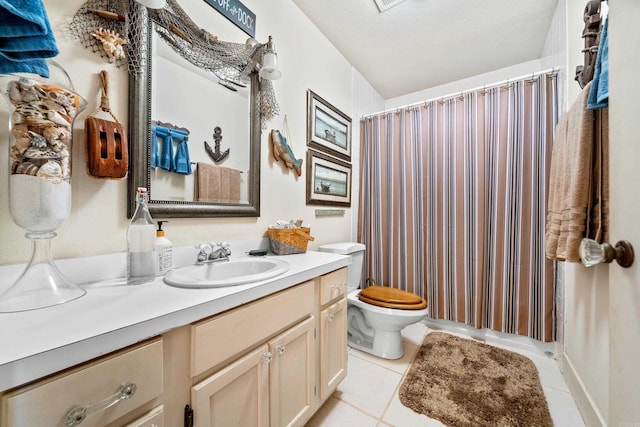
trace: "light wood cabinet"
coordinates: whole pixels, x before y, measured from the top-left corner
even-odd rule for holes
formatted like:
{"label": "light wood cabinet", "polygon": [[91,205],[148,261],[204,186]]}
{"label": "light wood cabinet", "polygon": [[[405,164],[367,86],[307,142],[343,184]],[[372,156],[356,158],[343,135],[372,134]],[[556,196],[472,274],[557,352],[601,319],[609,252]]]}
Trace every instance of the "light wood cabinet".
{"label": "light wood cabinet", "polygon": [[124,350],[28,385],[3,394],[0,400],[1,426],[6,427],[31,426],[104,426],[161,395],[163,391],[163,353],[162,338]]}
{"label": "light wood cabinet", "polygon": [[320,399],[323,400],[327,399],[337,386],[345,377],[347,373],[347,300],[343,298],[321,311],[320,340]]}
{"label": "light wood cabinet", "polygon": [[230,426],[267,427],[269,423],[269,371],[267,360],[270,356],[268,346],[265,344],[252,351],[196,385],[192,389],[191,396],[194,413],[194,425],[199,427],[214,426]]}
{"label": "light wood cabinet", "polygon": [[196,323],[192,327],[191,338],[192,342],[191,351],[191,376],[195,377],[241,353],[288,327],[312,313],[314,306],[314,281],[309,281],[247,305]]}
{"label": "light wood cabinet", "polygon": [[346,267],[318,277],[319,282],[320,294],[320,306],[324,307],[327,304],[341,298],[346,298],[348,276]]}
{"label": "light wood cabinet", "polygon": [[[69,425],[120,427],[240,426],[252,427],[303,426],[335,389],[346,374],[346,267],[203,320],[167,331],[163,335],[34,382],[0,394],[0,427],[64,425],[70,409],[86,407],[84,419]],[[135,393],[125,387],[134,383]],[[113,398],[118,390],[122,390],[120,398]],[[109,405],[108,395],[116,403]]]}
{"label": "light wood cabinet", "polygon": [[[191,373],[198,374],[207,370],[207,364],[215,365],[232,354],[238,353],[239,348],[259,344],[262,336],[263,344],[248,354],[224,367],[194,386],[192,390],[195,424],[200,427],[237,425],[248,426],[302,426],[329,396],[346,375],[347,350],[346,313],[346,286],[347,272],[344,268],[260,301],[253,306],[242,308],[197,324],[192,336],[194,343],[201,341],[208,345],[195,345],[192,356],[197,366]],[[237,340],[244,340],[241,346],[231,349],[221,345],[232,329]],[[205,348],[219,349],[216,355],[207,354],[205,363],[198,353]],[[273,337],[277,329],[290,325],[304,316],[304,319]]]}
{"label": "light wood cabinet", "polygon": [[316,400],[316,353],[315,336],[316,326],[315,317],[312,316],[279,336],[270,342],[269,348],[273,356],[270,366],[270,426],[300,426],[311,416]]}
{"label": "light wood cabinet", "polygon": [[314,336],[315,319],[310,317],[242,357],[192,387],[192,400],[195,426],[244,426],[248,427],[287,426],[301,425],[311,414],[315,401],[314,389],[315,385],[315,353]]}

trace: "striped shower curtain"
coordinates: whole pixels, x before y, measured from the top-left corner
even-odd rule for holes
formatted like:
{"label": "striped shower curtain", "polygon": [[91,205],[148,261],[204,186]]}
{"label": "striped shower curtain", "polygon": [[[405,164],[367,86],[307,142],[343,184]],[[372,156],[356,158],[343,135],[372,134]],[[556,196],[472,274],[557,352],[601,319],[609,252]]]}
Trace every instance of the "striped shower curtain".
{"label": "striped shower curtain", "polygon": [[367,246],[363,278],[372,278],[377,283],[413,292],[427,299],[431,318],[452,320],[476,327],[529,336],[538,340],[552,341],[554,333],[553,314],[554,294],[553,263],[544,257],[545,206],[553,130],[557,121],[557,96],[556,73],[551,73],[409,107],[363,119],[361,123],[361,154],[359,240]]}

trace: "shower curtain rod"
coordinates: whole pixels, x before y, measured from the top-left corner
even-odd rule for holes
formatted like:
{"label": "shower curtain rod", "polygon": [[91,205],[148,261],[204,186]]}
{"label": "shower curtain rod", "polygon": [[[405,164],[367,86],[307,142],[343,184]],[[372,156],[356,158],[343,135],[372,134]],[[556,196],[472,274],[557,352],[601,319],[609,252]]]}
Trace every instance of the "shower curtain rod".
{"label": "shower curtain rod", "polygon": [[413,103],[366,115],[361,117],[361,121],[374,116],[396,111],[432,102],[440,99],[440,101],[452,98],[480,90],[488,89],[527,79],[528,78],[532,79],[535,77],[545,74],[557,74],[560,69],[553,68],[528,74],[514,78],[510,78],[502,81],[473,88],[452,93],[447,95],[435,97],[430,99]]}

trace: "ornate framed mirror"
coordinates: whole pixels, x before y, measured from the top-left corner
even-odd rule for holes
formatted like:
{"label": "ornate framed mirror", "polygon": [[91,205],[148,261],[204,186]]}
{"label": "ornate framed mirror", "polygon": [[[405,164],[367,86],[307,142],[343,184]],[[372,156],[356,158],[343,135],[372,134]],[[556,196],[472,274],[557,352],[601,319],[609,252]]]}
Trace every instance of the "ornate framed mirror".
{"label": "ornate framed mirror", "polygon": [[[149,192],[149,209],[152,216],[160,218],[181,217],[256,217],[260,215],[260,163],[261,127],[258,100],[260,82],[256,71],[250,72],[247,87],[218,84],[216,76],[192,65],[175,53],[155,34],[154,25],[146,9],[135,2],[130,2],[136,17],[129,22],[129,50],[139,62],[141,72],[129,74],[129,139],[128,218],[134,213],[136,187],[146,187]],[[222,149],[230,148],[230,155],[220,166],[231,168],[240,172],[241,190],[238,198],[221,202],[211,202],[197,194],[197,167],[202,164],[213,164],[207,145],[213,147],[216,139],[220,142],[220,131],[216,128],[221,128],[224,143]],[[159,122],[163,124],[171,123],[189,130],[189,162],[194,170],[192,174],[178,174],[165,171],[152,164],[152,144],[158,144],[152,137],[152,127]],[[238,111],[229,111],[230,105],[237,105]],[[203,22],[210,22],[207,17],[198,15]],[[203,13],[218,14],[212,8]],[[172,80],[172,74],[181,78]],[[182,85],[191,83],[192,87]]]}

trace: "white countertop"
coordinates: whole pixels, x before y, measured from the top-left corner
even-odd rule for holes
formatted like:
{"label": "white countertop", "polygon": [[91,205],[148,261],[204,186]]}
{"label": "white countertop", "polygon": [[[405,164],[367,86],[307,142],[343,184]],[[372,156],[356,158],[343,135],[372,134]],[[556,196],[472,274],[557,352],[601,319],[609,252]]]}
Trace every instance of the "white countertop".
{"label": "white countertop", "polygon": [[[77,300],[51,307],[16,313],[0,313],[0,391],[6,390],[176,328],[241,305],[332,271],[350,264],[350,257],[334,254],[309,251],[303,254],[276,256],[290,263],[289,271],[275,278],[250,284],[208,289],[186,289],[168,286],[159,277],[152,283],[134,286],[125,286],[123,275],[124,253],[55,262],[61,271],[77,283],[85,283],[86,294]],[[8,287],[6,281],[16,277],[17,267],[0,265],[1,291]],[[107,278],[101,281],[86,280],[92,274]],[[244,256],[244,250],[237,250],[231,257]],[[186,259],[179,249],[174,248],[178,258]],[[190,257],[196,252],[192,247],[188,252]]]}

